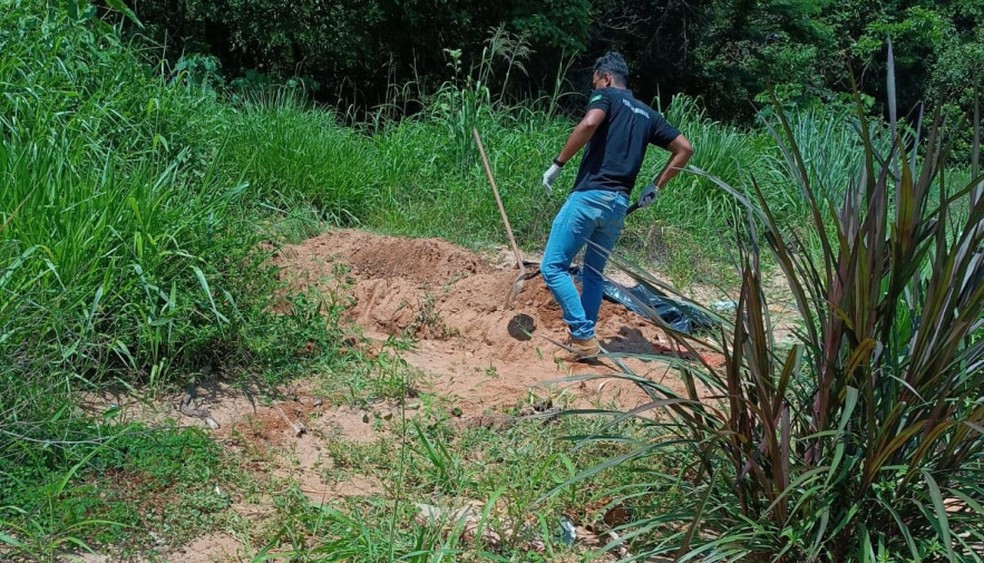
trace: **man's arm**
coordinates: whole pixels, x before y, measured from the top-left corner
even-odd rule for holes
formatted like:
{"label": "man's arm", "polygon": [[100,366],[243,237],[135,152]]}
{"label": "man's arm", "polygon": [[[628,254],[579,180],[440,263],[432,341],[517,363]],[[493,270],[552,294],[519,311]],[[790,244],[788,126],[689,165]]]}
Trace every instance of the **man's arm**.
{"label": "man's arm", "polygon": [[659,187],[663,187],[685,167],[693,154],[693,148],[690,142],[684,135],[680,134],[672,141],[667,145],[666,150],[671,153],[669,160],[660,173],[652,182]]}
{"label": "man's arm", "polygon": [[606,116],[605,110],[595,108],[589,110],[579,123],[575,127],[557,158],[559,162],[564,163],[568,162],[574,155],[584,147],[604,120]]}

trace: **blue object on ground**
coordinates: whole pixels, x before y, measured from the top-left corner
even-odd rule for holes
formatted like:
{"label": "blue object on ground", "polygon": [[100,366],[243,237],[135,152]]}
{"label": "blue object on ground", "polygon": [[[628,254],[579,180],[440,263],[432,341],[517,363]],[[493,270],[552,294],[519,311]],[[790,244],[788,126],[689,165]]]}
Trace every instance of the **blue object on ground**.
{"label": "blue object on ground", "polygon": [[577,537],[576,528],[572,522],[565,516],[561,516],[559,528],[555,533],[555,536],[558,541],[563,544],[569,546],[573,545]]}

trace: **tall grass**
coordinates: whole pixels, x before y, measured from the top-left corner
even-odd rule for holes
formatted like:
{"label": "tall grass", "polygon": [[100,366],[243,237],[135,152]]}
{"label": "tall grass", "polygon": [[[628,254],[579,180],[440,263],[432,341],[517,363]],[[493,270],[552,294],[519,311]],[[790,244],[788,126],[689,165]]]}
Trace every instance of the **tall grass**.
{"label": "tall grass", "polygon": [[[373,210],[373,224],[385,230],[393,229],[406,234],[423,234],[446,237],[469,245],[477,241],[507,243],[492,193],[480,164],[474,157],[477,152],[472,143],[467,146],[471,158],[461,161],[455,152],[444,149],[458,138],[439,120],[428,119],[419,121],[407,121],[376,135],[376,144],[385,163],[396,163],[382,190],[384,200],[380,208]],[[534,248],[544,241],[552,214],[563,203],[559,194],[547,198],[540,185],[541,164],[553,148],[550,143],[564,133],[562,124],[544,122],[540,114],[530,111],[523,119],[511,116],[505,110],[479,120],[477,126],[482,133],[508,216],[521,245]]]}
{"label": "tall grass", "polygon": [[177,166],[155,167],[151,162],[131,167],[125,172],[110,159],[101,163],[70,159],[63,142],[53,146],[10,146],[0,153],[0,173],[8,179],[4,196],[19,206],[18,215],[5,227],[5,251],[17,261],[17,268],[9,270],[3,288],[13,297],[4,304],[6,345],[16,358],[48,358],[49,363],[30,367],[85,372],[93,367],[117,364],[134,372],[172,357],[204,335],[195,335],[195,327],[213,323],[218,327],[228,322],[233,304],[230,294],[222,293],[215,262],[228,247],[226,219],[241,190],[223,186],[211,176],[191,186],[176,180]]}
{"label": "tall grass", "polygon": [[[820,203],[825,204],[829,200],[837,201],[844,197],[844,192],[858,176],[863,163],[859,156],[862,152],[862,142],[852,125],[857,123],[856,113],[851,109],[833,106],[823,108],[809,107],[799,111],[789,113],[786,118],[789,124],[791,138],[804,156],[804,164],[810,184],[815,188]],[[775,189],[767,199],[778,217],[806,217],[809,212],[809,203],[800,190],[788,189],[791,172],[780,152],[776,151],[771,154],[764,167],[765,177],[760,179],[765,185],[786,186],[784,190]],[[762,118],[768,122],[777,122],[774,111],[763,111]],[[887,148],[882,140],[879,150],[883,151]]]}
{"label": "tall grass", "polygon": [[[173,384],[204,368],[223,370],[231,364],[257,370],[291,362],[297,338],[325,337],[336,317],[303,319],[309,311],[281,320],[267,310],[276,282],[256,244],[262,235],[254,225],[257,214],[243,205],[247,187],[240,171],[231,173],[219,166],[227,139],[229,109],[216,103],[214,93],[170,82],[146,65],[142,55],[121,40],[118,30],[95,18],[95,9],[66,11],[62,5],[34,0],[13,0],[0,11],[0,237],[0,429],[0,515],[4,529],[18,532],[0,536],[2,543],[55,549],[78,537],[79,526],[61,527],[57,508],[51,519],[38,519],[30,508],[31,496],[46,493],[29,485],[40,475],[60,483],[55,498],[72,489],[94,460],[82,452],[125,430],[122,426],[88,424],[74,406],[74,391],[97,382],[117,379],[130,383]],[[76,522],[94,523],[79,502]],[[336,342],[319,348],[329,354]]]}
{"label": "tall grass", "polygon": [[0,252],[7,266],[0,287],[5,297],[0,308],[0,353],[14,361],[7,365],[32,372],[65,371],[84,374],[94,367],[117,365],[137,372],[179,355],[182,348],[204,338],[198,327],[212,324],[219,331],[234,309],[214,258],[228,254],[230,239],[222,236],[235,222],[231,209],[240,191],[235,183],[217,179],[208,165],[213,144],[190,145],[189,130],[209,134],[217,129],[200,94],[168,87],[122,46],[113,31],[28,2],[16,2],[2,16],[0,78],[6,94],[0,104],[3,145],[0,149],[0,208],[5,209]]}
{"label": "tall grass", "polygon": [[281,87],[269,87],[276,94],[260,97],[238,106],[228,115],[226,141],[221,158],[221,167],[227,176],[241,176],[249,186],[247,194],[251,202],[262,202],[282,210],[295,205],[308,205],[318,210],[323,220],[339,225],[361,225],[369,210],[378,206],[379,177],[386,167],[375,158],[371,140],[353,129],[341,126],[332,112],[307,106],[302,93]]}

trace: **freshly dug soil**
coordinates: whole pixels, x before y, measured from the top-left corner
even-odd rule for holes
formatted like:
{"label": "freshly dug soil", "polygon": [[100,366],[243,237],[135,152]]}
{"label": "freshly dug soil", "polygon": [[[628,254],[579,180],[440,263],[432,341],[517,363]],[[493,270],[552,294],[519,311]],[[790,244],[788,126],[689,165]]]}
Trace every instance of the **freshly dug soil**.
{"label": "freshly dug soil", "polygon": [[[282,249],[274,261],[296,290],[312,284],[342,300],[351,300],[345,315],[369,337],[384,341],[389,335],[416,339],[417,346],[400,356],[429,375],[432,391],[453,397],[464,411],[480,412],[520,402],[532,392],[546,394],[542,386],[552,383],[569,389],[578,404],[615,401],[620,408],[633,408],[648,399],[634,384],[610,378],[576,382],[555,382],[571,375],[610,376],[621,372],[610,359],[591,364],[572,364],[553,360],[560,347],[550,341],[563,342],[567,335],[561,312],[539,275],[523,282],[521,291],[510,309],[504,304],[520,270],[500,256],[484,256],[439,239],[408,239],[352,230],[336,230]],[[604,302],[596,330],[603,347],[610,352],[672,356],[677,354],[670,340],[656,327],[617,303]],[[636,373],[683,393],[683,388],[665,362],[655,358],[651,361],[626,360],[627,365]],[[510,337],[510,321],[515,335],[517,315],[534,326],[531,339]]]}

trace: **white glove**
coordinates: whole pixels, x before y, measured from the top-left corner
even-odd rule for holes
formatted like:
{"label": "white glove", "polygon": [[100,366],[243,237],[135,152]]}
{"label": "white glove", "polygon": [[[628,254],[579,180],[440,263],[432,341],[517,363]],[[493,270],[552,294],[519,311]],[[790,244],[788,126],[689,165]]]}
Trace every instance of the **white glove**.
{"label": "white glove", "polygon": [[553,162],[543,175],[542,182],[545,192],[549,197],[552,193],[552,187],[562,171],[562,167]]}
{"label": "white glove", "polygon": [[645,208],[653,204],[659,195],[661,188],[654,183],[649,183],[643,190],[637,203],[639,209]]}

